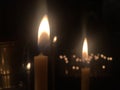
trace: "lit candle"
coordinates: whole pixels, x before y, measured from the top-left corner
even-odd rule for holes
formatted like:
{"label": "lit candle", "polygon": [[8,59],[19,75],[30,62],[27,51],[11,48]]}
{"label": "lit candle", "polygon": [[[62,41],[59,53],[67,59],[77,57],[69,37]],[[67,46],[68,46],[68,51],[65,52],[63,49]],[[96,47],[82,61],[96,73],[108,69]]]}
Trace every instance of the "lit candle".
{"label": "lit candle", "polygon": [[30,86],[31,82],[30,78],[31,66],[31,62],[28,62],[26,66],[27,74],[27,82],[28,80],[27,85],[27,90],[31,90]]}
{"label": "lit candle", "polygon": [[[56,60],[55,62],[56,56],[55,58],[56,54],[55,56],[56,50],[56,48],[57,36],[54,36],[53,40],[52,40],[51,53],[51,60],[53,61],[50,62],[51,70],[51,75],[53,75],[49,77],[51,78],[50,81],[50,88],[52,88],[52,90],[55,90],[55,66]],[[52,81],[52,82],[51,83],[51,81]]]}
{"label": "lit candle", "polygon": [[[48,90],[48,56],[44,55],[44,54],[41,50],[41,53],[37,56],[34,57],[34,72],[35,76],[34,74],[35,78],[34,77],[35,80],[35,90]],[[40,47],[40,49],[43,48],[46,48],[46,45],[49,45],[49,39],[50,33],[48,20],[47,15],[45,15],[42,20],[40,24],[39,30],[38,33],[38,44]],[[41,49],[43,50],[45,49]]]}
{"label": "lit candle", "polygon": [[89,62],[88,55],[88,48],[87,39],[85,38],[84,40],[82,54],[82,60],[84,65],[81,69],[81,90],[89,90],[89,79],[90,73],[90,69],[87,65],[86,67],[86,64],[89,64],[90,60]]}

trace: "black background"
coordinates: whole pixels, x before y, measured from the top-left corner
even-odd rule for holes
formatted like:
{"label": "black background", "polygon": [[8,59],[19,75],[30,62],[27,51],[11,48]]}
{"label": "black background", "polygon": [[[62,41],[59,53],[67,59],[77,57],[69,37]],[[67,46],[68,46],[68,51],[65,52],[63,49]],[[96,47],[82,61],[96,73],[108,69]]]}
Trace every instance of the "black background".
{"label": "black background", "polygon": [[[77,43],[81,43],[83,36],[84,32],[82,27],[85,20],[86,30],[86,34],[88,39],[90,51],[89,52],[99,53],[103,53],[109,56],[113,57],[112,71],[111,72],[113,75],[112,79],[113,87],[115,87],[119,88],[119,79],[120,81],[119,74],[120,70],[119,69],[119,63],[120,65],[119,56],[120,45],[119,43],[120,33],[119,29],[120,29],[119,25],[120,19],[120,1],[118,0],[79,0],[81,1],[73,0],[75,1],[69,0],[64,0],[66,1],[58,0],[59,1],[52,0],[48,0],[47,2],[49,15],[50,25],[52,31],[50,32],[55,32],[55,35],[57,35],[59,40],[57,46],[58,53],[65,52],[70,52],[74,51],[78,47]],[[20,47],[23,48],[27,45],[28,47],[29,43],[31,47],[34,51],[34,46],[35,48],[37,32],[40,20],[38,20],[39,18],[37,15],[38,10],[37,5],[41,2],[38,0],[1,0],[0,3],[0,40],[1,42],[8,41],[15,41],[19,42]]]}

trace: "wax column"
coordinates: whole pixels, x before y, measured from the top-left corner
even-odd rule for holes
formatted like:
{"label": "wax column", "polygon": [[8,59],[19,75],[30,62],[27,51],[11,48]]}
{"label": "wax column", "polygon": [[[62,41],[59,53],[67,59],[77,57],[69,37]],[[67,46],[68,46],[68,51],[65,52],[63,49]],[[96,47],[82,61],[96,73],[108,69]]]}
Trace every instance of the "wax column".
{"label": "wax column", "polygon": [[46,55],[44,55],[44,51],[46,48],[47,46],[48,48],[49,43],[49,39],[50,33],[48,20],[47,15],[45,15],[42,20],[40,24],[39,30],[38,33],[38,44],[40,48],[40,52],[39,55],[34,57],[34,75],[35,73],[34,77],[35,75],[34,81],[35,79],[35,90],[48,90],[48,56]]}
{"label": "wax column", "polygon": [[52,88],[52,90],[55,90],[55,67],[56,59],[55,61],[56,57],[55,58],[56,54],[55,56],[56,50],[56,48],[57,36],[54,36],[51,47],[51,76],[52,74],[51,79],[52,83],[50,84],[52,84],[50,88]]}
{"label": "wax column", "polygon": [[83,67],[81,69],[81,90],[89,90],[89,81],[90,73],[90,69],[89,64],[90,62],[88,58],[88,50],[87,39],[85,38],[84,40],[82,53],[82,57]]}
{"label": "wax column", "polygon": [[31,90],[30,86],[31,82],[30,75],[31,77],[30,73],[31,75],[31,62],[28,62],[26,66],[27,79],[27,90]]}

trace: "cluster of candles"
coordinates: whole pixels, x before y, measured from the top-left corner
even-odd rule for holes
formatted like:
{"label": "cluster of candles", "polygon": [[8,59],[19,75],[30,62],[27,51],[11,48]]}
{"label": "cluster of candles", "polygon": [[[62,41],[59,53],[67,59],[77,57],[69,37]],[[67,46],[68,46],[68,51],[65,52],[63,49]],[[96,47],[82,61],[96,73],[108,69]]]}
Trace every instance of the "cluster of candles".
{"label": "cluster of candles", "polygon": [[[35,86],[35,90],[48,90],[48,56],[43,53],[45,51],[42,51],[38,54],[40,55],[34,56],[34,74]],[[102,54],[95,55],[93,54],[88,55],[88,51],[87,38],[84,39],[82,54],[82,58],[78,57],[75,54],[71,57],[74,58],[76,62],[78,62],[87,63],[83,66],[85,67],[81,67],[81,79],[82,77],[81,82],[81,90],[88,90],[89,88],[89,81],[90,67],[86,66],[88,63],[89,65],[92,59],[97,60],[100,58],[110,61],[112,61],[112,57],[108,57]],[[40,46],[43,46],[44,47],[49,45],[50,44],[49,40],[50,36],[50,29],[47,15],[45,15],[42,19],[39,27],[38,34],[38,47],[39,45],[41,49],[42,47]],[[65,55],[60,55],[59,58],[64,60],[67,65],[69,62],[69,58]],[[29,62],[26,67],[29,71],[31,67],[31,65]],[[72,66],[73,69],[79,70],[79,67],[78,66],[76,67],[77,66]],[[56,35],[53,40],[53,43],[56,42],[57,38]],[[105,68],[105,66],[101,66],[104,68]],[[68,73],[68,71],[65,72]]]}

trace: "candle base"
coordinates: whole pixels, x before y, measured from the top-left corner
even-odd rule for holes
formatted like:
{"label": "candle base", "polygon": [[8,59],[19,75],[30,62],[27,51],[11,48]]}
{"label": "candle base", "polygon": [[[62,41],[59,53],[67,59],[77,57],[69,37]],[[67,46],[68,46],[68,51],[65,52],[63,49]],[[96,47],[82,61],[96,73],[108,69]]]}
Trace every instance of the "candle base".
{"label": "candle base", "polygon": [[85,67],[81,68],[81,90],[89,90],[89,83],[90,79],[89,81],[90,77],[90,68],[88,67]]}
{"label": "candle base", "polygon": [[35,90],[48,90],[48,72],[47,74],[48,70],[47,67],[48,69],[48,57],[41,54],[39,55],[34,57],[34,66],[35,80]]}

